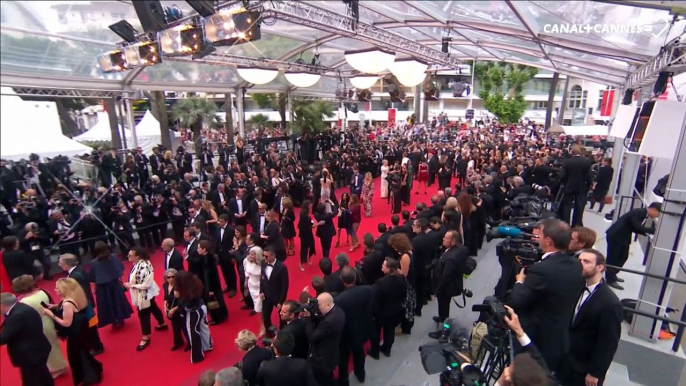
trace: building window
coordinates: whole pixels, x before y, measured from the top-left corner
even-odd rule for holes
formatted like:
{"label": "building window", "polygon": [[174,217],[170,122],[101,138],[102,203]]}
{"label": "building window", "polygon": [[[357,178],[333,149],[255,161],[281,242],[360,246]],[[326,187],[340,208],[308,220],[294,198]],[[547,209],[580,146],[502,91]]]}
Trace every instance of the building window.
{"label": "building window", "polygon": [[599,96],[597,108],[596,110],[598,111],[602,110],[602,105],[603,95],[605,91],[615,90],[614,89],[614,87],[611,87],[611,86],[604,90],[599,90]]}
{"label": "building window", "polygon": [[533,104],[532,108],[535,110],[540,110],[547,109],[548,103],[547,101],[536,101],[538,102],[533,102]]}
{"label": "building window", "polygon": [[583,91],[579,85],[574,85],[570,91],[568,97],[568,108],[572,109],[577,108],[586,108],[587,91]]}

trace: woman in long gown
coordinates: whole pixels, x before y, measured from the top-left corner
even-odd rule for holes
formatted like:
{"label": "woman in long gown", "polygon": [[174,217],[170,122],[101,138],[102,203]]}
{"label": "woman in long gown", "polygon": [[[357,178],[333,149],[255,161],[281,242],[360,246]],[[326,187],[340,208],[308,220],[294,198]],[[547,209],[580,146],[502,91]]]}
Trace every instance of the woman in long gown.
{"label": "woman in long gown", "polygon": [[412,252],[412,246],[410,241],[406,234],[402,233],[392,235],[389,239],[389,244],[400,256],[399,261],[400,271],[407,281],[407,287],[406,296],[404,304],[405,308],[405,316],[401,324],[402,332],[409,335],[413,326],[416,306],[416,279],[415,264]]}
{"label": "woman in long gown", "polygon": [[54,320],[57,331],[59,336],[66,339],[67,345],[67,356],[75,386],[81,386],[97,384],[102,381],[103,365],[90,352],[90,346],[88,340],[88,327],[90,316],[86,313],[94,313],[89,308],[88,301],[83,290],[77,281],[72,278],[62,278],[57,281],[55,291],[63,300],[57,305],[51,305],[47,308],[42,309],[43,314]]}
{"label": "woman in long gown", "polygon": [[300,271],[305,271],[303,266],[305,263],[312,264],[311,258],[316,254],[315,249],[315,242],[312,229],[316,227],[316,224],[310,216],[311,206],[310,200],[305,200],[302,205],[298,225],[298,230],[300,241]]}
{"label": "woman in long gown", "polygon": [[107,244],[102,241],[97,241],[94,246],[94,255],[95,259],[91,262],[89,271],[90,281],[96,283],[95,294],[95,298],[97,306],[96,310],[98,317],[98,327],[101,328],[111,324],[115,328],[123,326],[124,320],[130,318],[133,311],[123,291],[121,279],[124,269],[121,260],[112,254]]}
{"label": "woman in long gown", "polygon": [[43,332],[51,345],[51,351],[48,358],[47,366],[54,379],[66,373],[68,365],[63,356],[55,328],[55,324],[49,317],[42,313],[43,308],[40,303],[51,304],[52,300],[47,292],[36,287],[34,277],[30,275],[23,275],[16,278],[12,281],[12,289],[17,295],[20,302],[30,306],[42,315],[43,328]]}
{"label": "woman in long gown", "polygon": [[203,361],[205,357],[205,352],[213,350],[213,344],[207,319],[207,309],[203,301],[203,297],[204,289],[201,280],[194,274],[187,271],[178,271],[176,279],[176,290],[178,291],[180,301],[179,308],[183,307],[185,318],[185,326],[191,354],[191,363],[197,363]]}
{"label": "woman in long gown", "polygon": [[321,187],[320,202],[324,203],[326,209],[326,213],[332,213],[332,207],[330,202],[327,201],[331,199],[331,187],[334,183],[334,181],[327,169],[322,169]]}
{"label": "woman in long gown", "polygon": [[[198,243],[197,252],[202,258],[203,266],[202,265],[203,274],[200,278],[203,284],[205,290],[204,294],[205,303],[208,305],[209,313],[211,319],[210,324],[215,325],[223,322],[228,319],[228,311],[222,293],[222,288],[218,268],[218,262],[215,255],[211,251],[212,246],[210,240],[202,240]],[[218,306],[213,309],[210,304],[212,302]]]}
{"label": "woman in long gown", "polygon": [[361,193],[363,204],[365,217],[371,217],[373,196],[374,191],[372,174],[370,172],[366,172]]}
{"label": "woman in long gown", "polygon": [[389,184],[387,180],[388,175],[389,171],[388,160],[384,159],[382,162],[381,171],[381,178],[380,197],[383,198],[389,198]]}
{"label": "woman in long gown", "polygon": [[[262,300],[260,297],[260,283],[262,271],[263,251],[261,247],[255,246],[250,249],[248,256],[244,261],[244,269],[246,280],[245,286],[247,293],[243,296],[252,298],[254,307],[250,314],[252,316],[262,312]],[[264,335],[265,331],[265,328],[263,324],[263,318],[260,317],[260,336]]]}

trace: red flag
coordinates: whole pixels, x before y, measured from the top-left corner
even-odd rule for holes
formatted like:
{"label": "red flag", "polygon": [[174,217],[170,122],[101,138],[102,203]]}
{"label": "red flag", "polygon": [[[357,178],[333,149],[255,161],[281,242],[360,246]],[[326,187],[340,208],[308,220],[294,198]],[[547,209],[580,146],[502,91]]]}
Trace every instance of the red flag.
{"label": "red flag", "polygon": [[395,127],[396,123],[396,114],[397,110],[394,108],[389,108],[388,111],[388,126],[391,127]]}
{"label": "red flag", "polygon": [[603,116],[611,116],[614,102],[614,98],[615,90],[604,90],[601,104],[600,115]]}

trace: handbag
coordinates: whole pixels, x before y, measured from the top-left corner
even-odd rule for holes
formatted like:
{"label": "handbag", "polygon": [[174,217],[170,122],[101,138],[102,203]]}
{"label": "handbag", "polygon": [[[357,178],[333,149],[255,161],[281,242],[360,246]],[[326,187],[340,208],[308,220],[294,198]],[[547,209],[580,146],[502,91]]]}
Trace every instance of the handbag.
{"label": "handbag", "polygon": [[219,303],[215,296],[211,296],[207,303],[207,309],[210,310],[215,310],[219,308]]}

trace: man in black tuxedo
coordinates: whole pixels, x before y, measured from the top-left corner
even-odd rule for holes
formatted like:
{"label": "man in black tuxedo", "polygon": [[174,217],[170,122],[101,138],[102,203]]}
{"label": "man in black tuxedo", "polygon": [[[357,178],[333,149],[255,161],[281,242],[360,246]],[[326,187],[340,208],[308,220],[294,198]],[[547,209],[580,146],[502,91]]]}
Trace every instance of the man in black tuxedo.
{"label": "man in black tuxedo", "polygon": [[581,154],[583,149],[578,145],[573,145],[571,151],[573,156],[569,159],[563,161],[562,169],[560,178],[563,185],[563,194],[561,206],[561,219],[570,224],[571,211],[574,210],[573,217],[571,223],[572,226],[583,226],[583,216],[588,193],[593,182],[592,177],[592,169],[593,161]]}
{"label": "man in black tuxedo", "polygon": [[175,248],[175,240],[169,238],[162,241],[161,248],[165,254],[164,267],[165,272],[170,268],[175,270],[180,271],[184,270],[184,260],[182,255]]}
{"label": "man in black tuxedo", "polygon": [[417,235],[411,240],[412,246],[416,279],[416,300],[415,315],[421,316],[422,307],[428,302],[430,295],[431,273],[431,266],[434,259],[437,255],[437,241],[434,236],[435,232],[429,233],[429,220],[425,218],[417,218],[413,223],[413,232]]}
{"label": "man in black tuxedo", "polygon": [[276,358],[272,360],[263,362],[257,373],[257,385],[262,386],[278,386],[282,385],[297,386],[316,386],[318,385],[306,361],[293,355],[295,347],[295,340],[292,334],[287,331],[280,331],[275,338],[272,344],[273,350]]}
{"label": "man in black tuxedo", "polygon": [[40,279],[41,275],[38,268],[33,265],[34,259],[30,257],[24,251],[20,249],[20,240],[15,236],[5,236],[2,240],[2,248],[3,250],[2,263],[5,269],[10,282],[16,278],[26,274]]}
{"label": "man in black tuxedo", "polygon": [[307,335],[310,343],[310,348],[308,360],[309,365],[317,382],[321,386],[330,386],[334,385],[332,377],[334,368],[338,365],[339,359],[339,347],[342,334],[345,326],[346,318],[343,310],[335,305],[331,294],[324,292],[317,297],[319,311],[321,316],[305,318]]}
{"label": "man in black tuxedo", "polygon": [[203,277],[204,273],[203,266],[203,261],[201,257],[197,251],[199,241],[196,236],[196,231],[192,228],[188,228],[184,233],[184,239],[186,243],[185,259],[188,265],[188,271],[194,274],[199,277]]}
{"label": "man in black tuxedo", "polygon": [[263,251],[264,260],[260,283],[260,296],[262,300],[262,314],[265,328],[267,329],[272,326],[271,316],[274,308],[279,310],[286,299],[289,285],[289,280],[287,267],[280,261],[276,260],[275,250],[268,248]]}
{"label": "man in black tuxedo", "polygon": [[280,310],[279,314],[283,327],[280,333],[287,332],[293,336],[294,342],[294,347],[291,354],[293,357],[307,359],[307,356],[309,348],[309,343],[307,338],[306,325],[305,319],[299,317],[300,315],[294,312],[300,305],[294,300],[286,300],[283,304]]}
{"label": "man in black tuxedo", "polygon": [[259,234],[263,234],[269,222],[266,215],[267,205],[264,203],[260,203],[257,208],[257,212],[253,214],[253,217],[251,222],[252,232],[255,232]]}
{"label": "man in black tuxedo", "polygon": [[365,368],[365,359],[364,344],[370,339],[374,325],[373,311],[374,305],[374,288],[368,285],[356,285],[356,270],[349,266],[344,266],[340,276],[345,287],[344,291],[335,296],[335,302],[343,311],[345,315],[345,325],[341,339],[338,376],[338,386],[349,386],[348,367],[351,352],[352,353],[354,374],[362,384],[365,380],[366,375]]}
{"label": "man in black tuxedo", "polygon": [[[78,258],[72,254],[62,254],[59,259],[59,266],[68,273],[66,277],[75,279],[83,290],[90,305],[95,309],[96,305],[92,291],[91,286],[89,273],[84,267],[79,265]],[[95,356],[104,352],[104,347],[99,335],[99,331],[97,325],[88,328],[87,336],[91,350],[91,354]]]}
{"label": "man in black tuxedo", "polygon": [[380,233],[379,237],[375,241],[374,248],[383,254],[384,257],[397,257],[397,253],[392,249],[388,243],[389,238],[392,234],[387,228],[386,223],[380,223],[377,227],[378,232]]}
{"label": "man in black tuxedo", "polygon": [[353,171],[353,174],[350,189],[350,195],[355,194],[359,197],[361,194],[364,178],[364,177],[360,172],[358,167],[356,166]]}
{"label": "man in black tuxedo", "polygon": [[509,304],[521,318],[523,327],[533,342],[537,346],[551,371],[559,370],[564,355],[569,347],[569,322],[573,315],[578,296],[583,285],[582,270],[578,260],[564,251],[569,247],[572,231],[568,224],[558,219],[551,218],[542,221],[539,225],[539,247],[544,253],[541,261],[529,267],[527,271],[523,268],[516,278],[516,282],[512,290]]}
{"label": "man in black tuxedo", "polygon": [[[658,202],[653,202],[646,208],[639,208],[631,210],[618,218],[606,231],[607,239],[607,264],[615,266],[622,267],[627,261],[632,240],[633,233],[643,235],[654,234],[655,230],[654,226],[647,228],[644,224],[648,217],[654,219],[660,216],[662,204]],[[618,270],[612,268],[608,268],[606,274],[606,280],[608,285],[616,289],[623,290],[622,286],[617,283],[625,281],[617,277]]]}
{"label": "man in black tuxedo", "polygon": [[16,296],[10,293],[1,293],[0,298],[0,309],[5,318],[0,331],[0,345],[7,345],[7,351],[13,366],[19,368],[21,373],[22,385],[27,386],[51,386],[55,383],[47,366],[47,362],[51,349],[50,343],[43,333],[43,324],[41,315],[29,306],[18,302]]}
{"label": "man in black tuxedo", "polygon": [[[434,277],[436,281],[434,292],[437,298],[438,304],[438,316],[434,316],[434,320],[441,325],[449,316],[451,298],[462,294],[463,288],[463,272],[465,263],[469,256],[469,251],[465,246],[461,245],[461,237],[458,231],[454,230],[450,230],[443,237],[442,244],[446,249],[440,257],[434,269]],[[429,337],[436,339],[440,337],[441,333],[440,331],[429,332]]]}
{"label": "man in black tuxedo", "polygon": [[248,223],[248,206],[245,201],[244,196],[244,192],[245,190],[241,188],[236,191],[236,196],[231,198],[229,201],[229,214],[233,220],[234,224],[237,226],[241,225],[245,227]]}
{"label": "man in black tuxedo", "polygon": [[213,238],[215,246],[214,246],[222,273],[226,286],[223,292],[229,292],[229,298],[236,296],[237,286],[236,282],[237,278],[234,256],[231,252],[234,247],[234,241],[235,232],[234,228],[229,225],[229,215],[223,214],[219,216],[216,233]]}
{"label": "man in black tuxedo", "polygon": [[608,369],[612,361],[620,339],[623,308],[617,296],[603,280],[606,262],[604,256],[598,251],[591,249],[586,249],[579,254],[578,258],[581,263],[586,284],[579,297],[574,313],[570,328],[570,351],[568,357],[567,373],[561,374],[560,378],[564,380],[565,385],[574,386],[582,386],[591,385],[602,386]]}

